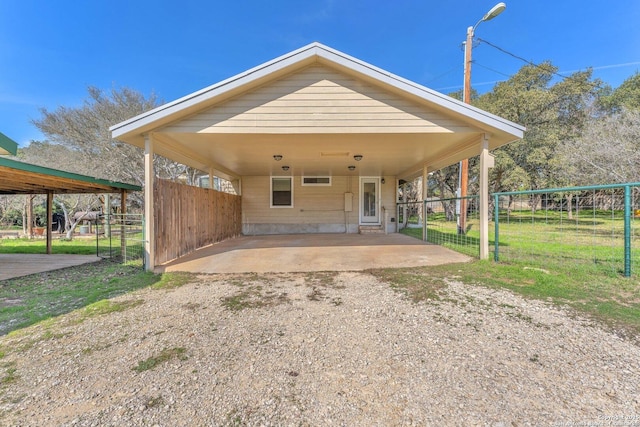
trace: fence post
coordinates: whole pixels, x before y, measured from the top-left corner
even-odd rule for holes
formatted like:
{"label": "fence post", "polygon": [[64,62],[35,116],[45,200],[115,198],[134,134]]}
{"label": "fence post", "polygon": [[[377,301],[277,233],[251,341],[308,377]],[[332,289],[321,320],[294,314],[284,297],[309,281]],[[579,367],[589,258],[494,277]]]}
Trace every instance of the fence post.
{"label": "fence post", "polygon": [[624,186],[624,258],[624,277],[630,277],[631,275],[631,204],[631,189],[629,185]]}
{"label": "fence post", "polygon": [[494,220],[495,224],[494,233],[494,261],[497,262],[499,261],[499,195],[494,193]]}
{"label": "fence post", "polygon": [[95,225],[96,243],[96,256],[99,257],[100,257],[99,243],[99,216],[97,216],[95,221]]}
{"label": "fence post", "polygon": [[147,271],[146,270],[147,262],[146,264],[147,257],[145,253],[146,243],[146,218],[143,214],[141,218],[142,232],[143,253],[142,260],[143,266],[143,270]]}
{"label": "fence post", "polygon": [[422,203],[422,207],[423,227],[423,241],[428,241],[427,230],[427,212],[426,205],[427,201],[423,199]]}

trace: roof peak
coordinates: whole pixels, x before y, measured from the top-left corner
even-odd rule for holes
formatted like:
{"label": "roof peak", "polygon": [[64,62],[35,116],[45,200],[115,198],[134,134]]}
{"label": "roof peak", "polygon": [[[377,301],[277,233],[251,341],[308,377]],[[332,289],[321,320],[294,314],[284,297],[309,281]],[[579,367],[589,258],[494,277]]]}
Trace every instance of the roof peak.
{"label": "roof peak", "polygon": [[518,134],[525,128],[414,82],[403,78],[316,41],[306,45],[224,80],[197,91],[128,120],[110,127],[114,138],[129,136],[140,138],[144,133],[152,131],[159,124],[179,115],[191,113],[196,109],[235,95],[250,88],[316,62],[342,69],[352,74],[392,87],[424,101],[494,126],[506,126],[510,131],[515,127]]}

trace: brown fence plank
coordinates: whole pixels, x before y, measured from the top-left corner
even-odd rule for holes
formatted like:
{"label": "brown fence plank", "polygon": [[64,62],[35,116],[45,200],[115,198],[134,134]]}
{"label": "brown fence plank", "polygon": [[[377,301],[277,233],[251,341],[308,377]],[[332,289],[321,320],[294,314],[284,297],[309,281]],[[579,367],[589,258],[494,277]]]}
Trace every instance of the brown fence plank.
{"label": "brown fence plank", "polygon": [[156,240],[155,238],[156,257],[155,264],[161,264],[185,255],[197,249],[241,234],[241,196],[225,193],[210,189],[189,186],[162,179],[156,179],[154,187]]}

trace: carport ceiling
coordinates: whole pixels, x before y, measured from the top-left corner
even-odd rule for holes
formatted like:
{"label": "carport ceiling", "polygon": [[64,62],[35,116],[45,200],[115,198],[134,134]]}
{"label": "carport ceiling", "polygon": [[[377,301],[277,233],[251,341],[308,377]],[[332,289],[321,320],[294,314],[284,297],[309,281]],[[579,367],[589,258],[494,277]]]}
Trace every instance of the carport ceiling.
{"label": "carport ceiling", "polygon": [[[458,146],[457,151],[465,150],[479,139],[479,133],[421,134],[353,134],[343,135],[321,134],[289,135],[281,134],[254,134],[250,135],[201,133],[197,134],[173,134],[159,132],[155,134],[157,139],[175,144],[179,141],[199,156],[223,167],[240,176],[282,175],[281,166],[286,165],[290,167],[289,174],[298,175],[328,174],[333,175],[345,175],[398,176],[417,163],[419,159],[427,159],[429,166],[437,165],[435,160],[443,156],[444,152]],[[353,156],[357,154],[364,156],[362,161],[355,162]],[[283,155],[282,161],[273,161],[273,155]],[[470,156],[477,155],[477,148],[471,146]],[[348,172],[349,165],[357,166],[355,172]]]}
{"label": "carport ceiling", "polygon": [[51,192],[58,194],[65,193],[119,193],[123,191],[139,191],[143,188],[139,186],[105,180],[34,165],[0,157],[0,194],[10,195],[25,194],[44,194]]}

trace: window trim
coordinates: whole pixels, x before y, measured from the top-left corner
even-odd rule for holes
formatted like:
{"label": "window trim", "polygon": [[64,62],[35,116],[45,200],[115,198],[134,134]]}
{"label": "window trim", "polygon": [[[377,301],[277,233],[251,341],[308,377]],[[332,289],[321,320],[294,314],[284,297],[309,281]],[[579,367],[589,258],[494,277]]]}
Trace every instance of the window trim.
{"label": "window trim", "polygon": [[[332,184],[332,177],[329,175],[312,175],[310,176],[301,176],[301,186],[331,186]],[[305,183],[305,178],[316,178],[314,179],[323,178],[328,178],[329,183]]]}
{"label": "window trim", "polygon": [[[269,195],[270,199],[270,208],[294,208],[294,181],[292,176],[271,176],[269,181],[270,183],[270,191]],[[290,205],[273,205],[273,179],[287,179],[290,181],[291,195]]]}

